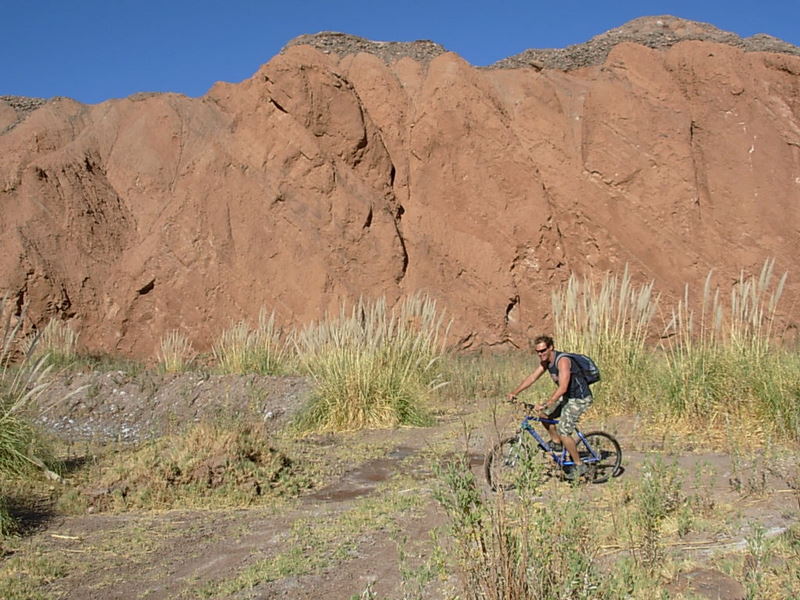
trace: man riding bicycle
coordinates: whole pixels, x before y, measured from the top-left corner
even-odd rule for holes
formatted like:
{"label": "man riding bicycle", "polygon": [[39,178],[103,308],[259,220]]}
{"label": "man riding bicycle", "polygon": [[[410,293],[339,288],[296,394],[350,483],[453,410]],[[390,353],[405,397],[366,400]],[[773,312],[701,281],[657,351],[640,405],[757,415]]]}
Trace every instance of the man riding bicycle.
{"label": "man riding bicycle", "polygon": [[593,399],[587,382],[574,362],[570,357],[555,350],[553,338],[543,335],[534,339],[534,347],[540,361],[539,366],[527,377],[519,385],[507,398],[511,401],[516,400],[516,396],[534,383],[547,371],[557,387],[547,402],[533,407],[540,417],[550,419],[559,419],[558,424],[548,423],[545,426],[556,449],[560,450],[561,443],[568,452],[575,466],[568,476],[571,480],[580,478],[587,470],[580,457],[576,443],[572,436],[579,418],[592,403]]}

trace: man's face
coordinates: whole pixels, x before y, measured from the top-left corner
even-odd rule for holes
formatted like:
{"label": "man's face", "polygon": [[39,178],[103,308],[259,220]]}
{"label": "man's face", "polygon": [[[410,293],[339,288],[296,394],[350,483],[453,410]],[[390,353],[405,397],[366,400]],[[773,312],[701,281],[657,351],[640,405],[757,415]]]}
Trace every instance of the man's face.
{"label": "man's face", "polygon": [[552,360],[553,348],[552,346],[548,346],[544,343],[540,343],[535,346],[535,350],[539,358],[542,363],[550,363]]}

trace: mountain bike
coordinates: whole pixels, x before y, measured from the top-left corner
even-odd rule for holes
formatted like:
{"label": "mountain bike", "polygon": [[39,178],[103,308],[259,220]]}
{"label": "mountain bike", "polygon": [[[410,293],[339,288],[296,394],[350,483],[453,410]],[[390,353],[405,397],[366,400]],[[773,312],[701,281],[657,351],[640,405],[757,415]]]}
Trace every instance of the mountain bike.
{"label": "mountain bike", "polygon": [[[517,433],[497,443],[485,457],[484,469],[487,482],[494,491],[513,489],[520,470],[534,460],[544,458],[557,476],[564,478],[575,465],[566,449],[557,452],[534,428],[533,423],[557,424],[559,419],[549,419],[527,414],[524,418]],[[585,479],[593,483],[604,483],[621,472],[622,453],[619,443],[612,435],[602,431],[594,431],[584,434],[576,426],[577,446],[582,461],[587,467]],[[532,412],[533,405],[524,403],[527,412]],[[532,436],[532,441],[527,435]]]}

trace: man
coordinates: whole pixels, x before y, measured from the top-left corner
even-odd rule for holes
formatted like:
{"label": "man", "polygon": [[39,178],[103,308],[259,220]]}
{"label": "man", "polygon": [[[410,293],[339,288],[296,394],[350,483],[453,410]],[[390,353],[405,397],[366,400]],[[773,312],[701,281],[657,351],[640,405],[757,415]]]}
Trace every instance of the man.
{"label": "man", "polygon": [[539,366],[508,396],[510,400],[515,400],[517,395],[528,388],[547,371],[550,375],[557,387],[546,403],[533,406],[539,417],[560,420],[557,425],[550,423],[544,424],[557,450],[563,444],[576,466],[568,475],[572,479],[577,479],[586,473],[587,467],[583,464],[577,449],[576,443],[572,436],[578,420],[585,410],[592,404],[593,400],[588,384],[573,361],[568,356],[556,351],[552,337],[541,335],[534,340],[534,347],[540,362]]}

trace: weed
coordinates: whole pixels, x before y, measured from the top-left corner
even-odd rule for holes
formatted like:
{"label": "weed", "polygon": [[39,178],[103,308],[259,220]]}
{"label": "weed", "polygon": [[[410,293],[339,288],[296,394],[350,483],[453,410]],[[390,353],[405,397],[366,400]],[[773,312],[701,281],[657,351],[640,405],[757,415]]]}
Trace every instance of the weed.
{"label": "weed", "polygon": [[775,457],[773,448],[767,448],[748,457],[744,455],[742,451],[734,446],[731,446],[731,475],[729,479],[729,483],[732,489],[744,497],[751,496],[761,496],[768,490],[768,476],[773,466],[779,464]]}
{"label": "weed", "polygon": [[223,332],[213,347],[212,353],[218,368],[222,373],[231,374],[257,373],[266,375],[279,373],[285,368],[287,360],[287,342],[282,330],[276,326],[274,313],[268,315],[263,308],[259,314],[257,326],[253,329],[243,320]]}
{"label": "weed", "polygon": [[747,600],[755,600],[764,597],[765,579],[764,572],[765,564],[769,557],[770,544],[765,535],[765,529],[760,524],[756,524],[751,533],[746,539],[747,543],[747,554],[744,561],[744,575],[745,585],[747,592]]}
{"label": "weed", "polygon": [[23,553],[19,556],[15,555],[0,561],[0,598],[5,598],[17,600],[45,600],[53,596],[43,591],[50,584],[67,575],[68,572],[64,561],[53,556],[42,556]]}
{"label": "weed", "polygon": [[444,559],[441,552],[441,546],[438,542],[436,531],[432,530],[431,535],[434,551],[432,555],[426,559],[421,556],[411,556],[408,550],[409,539],[405,536],[396,541],[397,545],[399,567],[404,600],[421,599],[427,586],[438,577],[445,575]]}
{"label": "weed", "polygon": [[74,363],[78,357],[77,349],[79,336],[66,321],[58,319],[51,319],[38,336],[32,340],[28,353],[33,359],[45,356],[48,363],[60,367],[68,366]]}
{"label": "weed", "polygon": [[176,330],[168,332],[161,340],[158,359],[161,370],[166,373],[181,373],[187,371],[196,357],[196,355],[187,336]]}
{"label": "weed", "polygon": [[[454,549],[453,557],[448,566],[453,569],[458,579],[462,597],[467,599],[534,598],[550,599],[563,598],[602,598],[598,574],[595,567],[589,524],[578,502],[573,498],[547,504],[530,501],[511,502],[509,497],[500,492],[489,502],[484,501],[466,461],[455,459],[438,471],[440,485],[434,496],[448,515]],[[519,499],[527,498],[527,492],[522,492]]]}
{"label": "weed", "polygon": [[[642,469],[642,475],[636,489],[631,495],[632,505],[627,517],[623,516],[622,525],[627,531],[631,544],[631,552],[637,566],[643,569],[649,574],[653,574],[664,558],[663,535],[662,527],[667,517],[680,511],[685,504],[685,498],[681,492],[682,482],[677,467],[657,459],[646,461]],[[685,535],[688,531],[685,521],[679,527]]]}
{"label": "weed", "polygon": [[367,497],[355,503],[351,509],[342,513],[328,516],[298,519],[293,524],[290,532],[282,546],[283,550],[276,555],[259,561],[245,568],[232,579],[205,585],[194,592],[199,596],[216,598],[229,596],[264,583],[291,576],[295,577],[315,572],[351,558],[355,555],[361,541],[374,531],[381,530],[396,534],[399,530],[397,520],[401,515],[406,519],[409,512],[419,507],[420,499],[417,495],[399,493],[395,487],[390,485],[383,488],[384,493],[379,497]]}
{"label": "weed", "polygon": [[184,431],[146,442],[137,448],[110,455],[89,466],[81,477],[86,480],[83,494],[73,491],[63,494],[59,504],[62,509],[90,504],[96,510],[117,510],[212,506],[240,506],[252,504],[264,495],[292,494],[297,491],[288,458],[269,444],[269,437],[262,425],[234,421],[209,423],[201,422]]}

